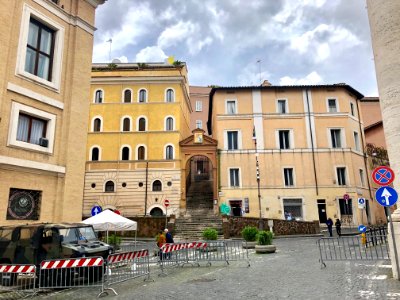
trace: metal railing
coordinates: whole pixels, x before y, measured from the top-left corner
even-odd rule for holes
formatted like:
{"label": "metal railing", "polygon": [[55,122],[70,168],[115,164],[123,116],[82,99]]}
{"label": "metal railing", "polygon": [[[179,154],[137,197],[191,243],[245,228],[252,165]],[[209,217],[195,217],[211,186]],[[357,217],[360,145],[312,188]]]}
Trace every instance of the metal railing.
{"label": "metal railing", "polygon": [[387,235],[380,235],[374,234],[373,236],[366,234],[367,235],[349,236],[344,236],[336,238],[322,238],[317,241],[317,244],[319,248],[320,256],[319,260],[323,267],[327,267],[325,262],[330,261],[351,261],[370,260],[368,261],[377,260],[389,260],[389,250],[388,246]]}
{"label": "metal railing", "polygon": [[36,279],[36,265],[9,264],[0,264],[0,292],[16,292],[24,294],[24,295],[29,294],[33,295],[37,293],[37,286],[35,285]]}

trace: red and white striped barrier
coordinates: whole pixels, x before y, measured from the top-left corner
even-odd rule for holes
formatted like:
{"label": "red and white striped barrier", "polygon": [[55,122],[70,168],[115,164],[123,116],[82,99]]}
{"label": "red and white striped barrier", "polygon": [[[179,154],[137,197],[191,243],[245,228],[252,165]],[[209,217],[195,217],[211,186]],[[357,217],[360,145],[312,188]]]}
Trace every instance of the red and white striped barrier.
{"label": "red and white striped barrier", "polygon": [[205,242],[192,242],[190,243],[185,243],[169,244],[165,244],[160,248],[163,254],[164,253],[168,253],[185,249],[204,249],[207,247],[207,243]]}
{"label": "red and white striped barrier", "polygon": [[136,258],[146,257],[149,255],[149,251],[147,249],[143,249],[145,250],[142,250],[127,252],[109,255],[107,259],[108,263],[117,263],[123,261],[132,260]]}
{"label": "red and white striped barrier", "polygon": [[96,257],[92,258],[81,258],[65,259],[57,260],[43,261],[41,264],[41,270],[52,269],[72,268],[83,267],[89,267],[102,266],[104,261],[103,262],[103,258],[99,257]]}
{"label": "red and white striped barrier", "polygon": [[16,274],[23,273],[35,273],[35,266],[33,265],[0,265],[0,273],[12,273]]}

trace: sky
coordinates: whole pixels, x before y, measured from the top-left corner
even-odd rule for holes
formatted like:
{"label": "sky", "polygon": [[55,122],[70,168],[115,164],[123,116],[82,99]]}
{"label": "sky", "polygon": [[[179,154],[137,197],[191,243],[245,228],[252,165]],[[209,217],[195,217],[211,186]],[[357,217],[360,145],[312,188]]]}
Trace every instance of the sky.
{"label": "sky", "polygon": [[366,96],[378,96],[368,19],[365,0],[157,0],[109,0],[103,5],[99,6],[96,13],[96,28],[93,62],[109,62],[111,38],[111,59],[117,58],[124,62],[163,62],[169,56],[186,63],[189,71],[189,81],[191,85],[205,86],[210,85],[228,86],[247,85],[259,85],[265,78],[275,85],[347,83]]}

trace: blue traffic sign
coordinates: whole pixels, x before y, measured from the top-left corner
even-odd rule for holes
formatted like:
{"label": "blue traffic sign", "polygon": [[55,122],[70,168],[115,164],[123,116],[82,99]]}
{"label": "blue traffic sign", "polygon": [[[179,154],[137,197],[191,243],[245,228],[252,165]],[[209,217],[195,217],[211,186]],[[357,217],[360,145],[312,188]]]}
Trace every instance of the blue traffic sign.
{"label": "blue traffic sign", "polygon": [[101,211],[102,213],[102,207],[100,206],[93,206],[91,210],[91,216],[94,216],[100,213]]}
{"label": "blue traffic sign", "polygon": [[361,233],[365,233],[367,231],[367,227],[364,225],[359,225],[358,227],[358,231]]}
{"label": "blue traffic sign", "polygon": [[364,205],[365,203],[365,199],[363,198],[358,198],[358,202],[360,205]]}
{"label": "blue traffic sign", "polygon": [[376,192],[375,197],[377,202],[381,205],[385,207],[389,207],[394,205],[397,201],[398,199],[398,195],[396,191],[392,187],[386,186],[384,186],[379,188]]}

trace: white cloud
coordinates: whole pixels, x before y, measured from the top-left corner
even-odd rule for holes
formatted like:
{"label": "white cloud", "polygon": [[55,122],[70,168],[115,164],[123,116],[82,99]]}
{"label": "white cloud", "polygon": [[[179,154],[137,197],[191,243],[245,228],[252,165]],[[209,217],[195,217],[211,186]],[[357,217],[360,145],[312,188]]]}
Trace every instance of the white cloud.
{"label": "white cloud", "polygon": [[135,61],[138,62],[162,62],[168,57],[161,48],[160,48],[156,46],[150,46],[152,47],[147,47],[143,49],[138,53],[137,53]]}
{"label": "white cloud", "polygon": [[304,78],[295,78],[287,76],[280,78],[280,85],[298,85],[319,84],[323,83],[323,80],[321,76],[315,71],[314,71],[310,73]]}
{"label": "white cloud", "polygon": [[172,26],[168,27],[162,32],[158,38],[158,45],[162,48],[166,48],[174,46],[183,41],[189,37],[194,35],[197,30],[196,25],[189,21],[186,22],[180,21],[178,23]]}

